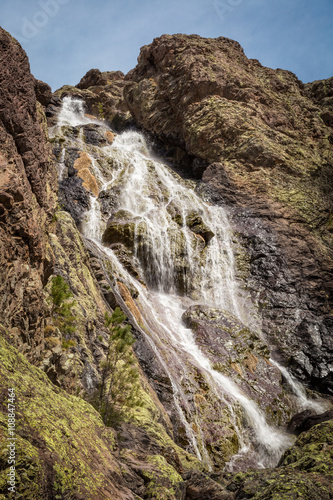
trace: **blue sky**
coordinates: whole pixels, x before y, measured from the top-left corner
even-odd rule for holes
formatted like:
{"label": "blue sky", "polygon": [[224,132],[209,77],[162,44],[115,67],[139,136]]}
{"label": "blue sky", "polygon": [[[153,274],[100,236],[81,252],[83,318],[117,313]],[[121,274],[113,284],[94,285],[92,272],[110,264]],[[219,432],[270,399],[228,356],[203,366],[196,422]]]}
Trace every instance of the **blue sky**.
{"label": "blue sky", "polygon": [[238,41],[243,47],[247,56],[258,59],[263,65],[291,70],[304,82],[327,78],[333,75],[333,0],[127,0],[0,0],[0,25],[17,38],[29,56],[32,71],[35,76],[51,85],[53,91],[65,84],[75,85],[90,68],[98,68],[103,71],[120,69],[125,73],[134,67],[141,47],[164,33],[194,33],[207,37],[225,36]]}

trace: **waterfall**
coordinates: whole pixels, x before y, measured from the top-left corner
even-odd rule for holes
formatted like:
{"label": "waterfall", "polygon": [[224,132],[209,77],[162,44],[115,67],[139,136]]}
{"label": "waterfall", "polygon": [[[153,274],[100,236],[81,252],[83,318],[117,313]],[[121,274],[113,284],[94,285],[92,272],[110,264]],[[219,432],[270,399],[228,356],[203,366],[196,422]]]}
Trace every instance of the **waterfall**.
{"label": "waterfall", "polygon": [[96,119],[91,116],[89,117],[85,115],[84,106],[84,102],[80,99],[74,98],[67,96],[63,99],[60,112],[58,116],[57,125],[58,127],[67,126],[75,127],[81,125],[87,124],[92,122],[95,123],[103,123]]}
{"label": "waterfall", "polygon": [[[238,451],[226,466],[230,469],[243,457],[250,457],[257,467],[275,466],[283,452],[292,442],[292,438],[283,431],[267,423],[265,415],[256,402],[246,395],[234,380],[216,370],[209,358],[198,345],[193,331],[183,324],[182,315],[190,305],[199,304],[227,311],[248,327],[258,331],[260,327],[260,319],[249,298],[236,281],[232,234],[227,212],[222,207],[212,206],[197,195],[194,181],[182,179],[172,168],[153,156],[143,135],[133,129],[116,136],[112,145],[90,148],[91,168],[99,187],[99,197],[91,195],[91,206],[82,225],[82,232],[85,238],[92,240],[109,262],[119,281],[136,290],[135,304],[141,316],[140,322],[133,316],[132,321],[145,337],[170,379],[173,390],[174,406],[190,443],[188,447],[209,469],[211,461],[202,431],[193,430],[203,418],[193,400],[189,386],[198,376],[207,387],[210,403],[224,419],[227,414],[238,441]],[[76,99],[65,98],[59,115],[57,133],[61,134],[61,127],[80,127],[92,122],[105,129],[106,125],[84,115],[83,103]],[[133,274],[123,265],[110,236],[117,233],[120,243],[128,247],[137,272]],[[279,370],[289,379],[280,366]],[[300,398],[302,393],[294,391]]]}

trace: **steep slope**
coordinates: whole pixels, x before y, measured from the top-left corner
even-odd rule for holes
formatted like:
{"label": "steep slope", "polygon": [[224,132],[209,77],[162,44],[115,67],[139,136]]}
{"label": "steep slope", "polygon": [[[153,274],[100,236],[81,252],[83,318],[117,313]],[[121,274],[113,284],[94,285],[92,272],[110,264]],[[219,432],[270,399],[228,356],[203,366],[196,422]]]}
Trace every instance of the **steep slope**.
{"label": "steep slope", "polygon": [[[184,487],[180,473],[202,469],[197,460],[173,443],[169,418],[141,372],[140,395],[142,405],[123,422],[117,436],[111,429],[105,427],[99,414],[87,403],[73,394],[90,399],[100,379],[100,363],[107,349],[107,332],[104,325],[104,313],[110,309],[91,267],[88,253],[72,218],[57,207],[58,176],[49,144],[43,106],[57,106],[57,99],[53,97],[48,86],[31,75],[27,56],[17,42],[8,33],[0,29],[1,84],[0,88],[1,148],[1,301],[0,332],[1,352],[0,375],[1,380],[0,495],[3,499],[10,495],[7,482],[10,469],[8,450],[8,389],[13,388],[16,394],[15,463],[16,493],[27,499],[45,498],[140,498],[149,490],[151,496],[158,494],[171,499],[178,498]],[[76,300],[71,311],[75,320],[75,331],[69,339],[55,321],[50,293],[51,278],[56,275],[64,278]]]}

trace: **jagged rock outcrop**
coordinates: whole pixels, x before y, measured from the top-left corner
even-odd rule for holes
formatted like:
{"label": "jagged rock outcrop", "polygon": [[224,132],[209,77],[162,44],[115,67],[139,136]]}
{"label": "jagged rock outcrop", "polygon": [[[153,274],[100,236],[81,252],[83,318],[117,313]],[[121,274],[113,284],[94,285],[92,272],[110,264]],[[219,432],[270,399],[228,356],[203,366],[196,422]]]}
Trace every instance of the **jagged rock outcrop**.
{"label": "jagged rock outcrop", "polygon": [[51,150],[47,140],[46,123],[41,104],[36,99],[35,78],[31,75],[27,56],[18,43],[5,31],[0,29],[0,38],[0,184],[0,285],[1,303],[0,322],[8,328],[9,335],[15,337],[23,350],[29,350],[33,358],[41,345],[43,334],[44,312],[43,289],[53,269],[54,264],[48,246],[47,232],[54,213],[57,201],[57,175],[55,166],[51,158]]}
{"label": "jagged rock outcrop", "polygon": [[[70,96],[80,98],[85,101],[86,108],[86,112],[95,115],[101,120],[105,120],[117,130],[121,130],[125,126],[133,122],[127,106],[123,97],[123,89],[125,84],[124,75],[121,71],[113,71],[101,72],[97,69],[90,69],[76,87],[66,85],[56,91],[55,96],[59,98]],[[53,123],[52,116],[50,122]]]}
{"label": "jagged rock outcrop", "polygon": [[[332,131],[322,117],[322,109],[314,103],[317,84],[304,90],[304,85],[290,71],[266,69],[256,60],[249,60],[237,42],[221,37],[217,39],[205,39],[195,35],[163,35],[148,46],[142,47],[136,68],[127,75],[128,82],[125,88],[125,99],[137,122],[147,130],[156,135],[165,142],[183,149],[185,153],[206,161],[207,176],[210,172],[209,165],[215,162],[222,163],[216,185],[224,174],[237,185],[238,190],[259,196],[265,193],[266,197],[285,203],[300,211],[305,219],[314,219],[314,209],[320,212],[324,208],[322,199],[317,199],[320,191],[313,194],[314,199],[309,200],[306,190],[311,182],[312,192],[317,187],[313,181],[320,177],[321,169],[332,160],[329,137]],[[288,199],[288,192],[296,188],[300,199]],[[294,178],[293,186],[288,186],[289,178]],[[322,100],[329,99],[329,89]]]}
{"label": "jagged rock outcrop", "polygon": [[35,89],[36,97],[37,101],[45,107],[49,105],[52,101],[53,100],[53,96],[51,88],[48,84],[40,80],[36,79],[35,80]]}
{"label": "jagged rock outcrop", "polygon": [[332,80],[304,85],[290,71],[266,69],[256,60],[248,60],[238,43],[225,38],[204,39],[196,35],[164,35],[141,49],[137,67],[128,74],[124,94],[130,110],[138,124],[158,138],[166,153],[192,167],[193,174],[202,178],[203,183],[198,189],[214,202],[233,206],[234,227],[244,245],[244,258],[239,258],[239,273],[262,311],[264,332],[283,352],[284,362],[290,364],[296,374],[322,391],[332,393],[331,336],[333,327],[331,314],[333,293],[332,221],[332,182],[333,176],[331,104]]}

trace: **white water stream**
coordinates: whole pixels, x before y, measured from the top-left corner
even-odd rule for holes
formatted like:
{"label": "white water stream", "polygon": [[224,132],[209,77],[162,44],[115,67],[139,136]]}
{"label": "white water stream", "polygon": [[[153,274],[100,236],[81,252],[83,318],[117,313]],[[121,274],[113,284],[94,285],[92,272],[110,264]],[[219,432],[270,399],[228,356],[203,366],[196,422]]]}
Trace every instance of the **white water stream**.
{"label": "white water stream", "polygon": [[270,359],[270,362],[278,368],[290,387],[297,398],[299,409],[300,411],[308,409],[312,410],[318,414],[322,413],[329,408],[327,405],[321,402],[317,402],[308,398],[305,391],[303,386],[290,374],[286,368],[280,365],[276,360]]}
{"label": "white water stream", "polygon": [[[142,325],[136,325],[143,333],[171,381],[175,408],[183,425],[193,453],[209,467],[210,459],[201,433],[194,431],[191,422],[198,421],[184,389],[186,381],[190,379],[193,369],[198,370],[203,376],[223,408],[227,407],[239,442],[239,450],[235,460],[242,456],[252,455],[258,467],[274,466],[283,452],[292,442],[292,438],[282,431],[269,425],[257,404],[246,396],[233,380],[213,369],[211,362],[198,346],[192,330],[183,326],[182,315],[189,305],[199,303],[229,311],[245,325],[258,330],[261,325],[249,299],[239,287],[236,281],[232,237],[227,215],[224,209],[205,202],[194,192],[195,184],[191,181],[185,181],[159,160],[153,158],[142,134],[135,131],[128,131],[116,136],[113,145],[100,148],[100,156],[112,158],[112,168],[102,169],[96,159],[92,158],[92,167],[101,192],[118,192],[114,212],[104,215],[98,198],[91,196],[91,208],[83,225],[83,235],[94,242],[109,260],[118,277],[139,292],[136,304],[142,317]],[[133,250],[147,287],[128,273],[113,251],[102,244],[102,237],[110,215],[116,218],[123,216],[131,223],[135,234]],[[89,123],[101,123],[85,116],[82,102],[66,98],[59,116],[58,127],[83,125]],[[194,218],[215,234],[208,243],[199,235],[190,230],[188,221]],[[294,383],[287,371],[278,366],[289,383]],[[306,395],[299,388],[293,392],[300,398]],[[233,459],[228,467],[233,467]]]}

